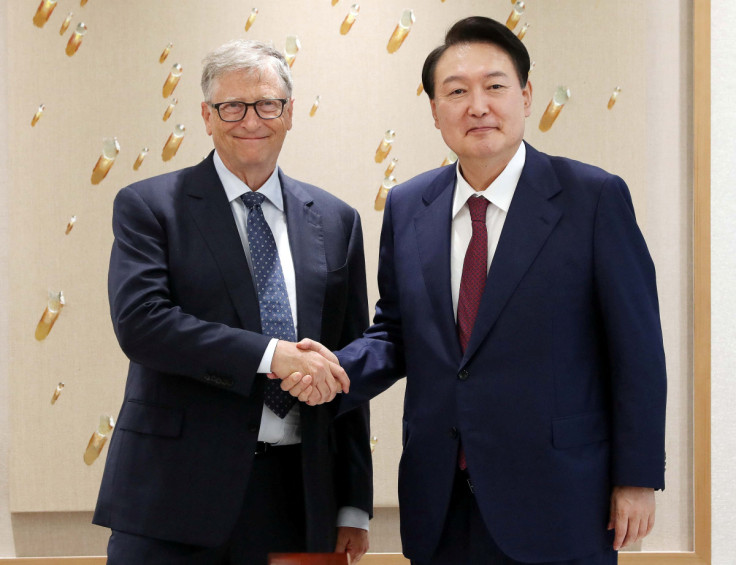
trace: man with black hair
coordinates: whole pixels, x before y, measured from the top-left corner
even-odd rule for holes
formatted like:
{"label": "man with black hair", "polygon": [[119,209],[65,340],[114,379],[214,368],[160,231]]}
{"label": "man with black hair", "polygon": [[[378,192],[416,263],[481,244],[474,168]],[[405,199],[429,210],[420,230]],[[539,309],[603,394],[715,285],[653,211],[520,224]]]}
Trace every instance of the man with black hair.
{"label": "man with black hair", "polygon": [[[421,75],[436,126],[458,158],[457,164],[427,172],[391,190],[385,206],[378,277],[380,294],[373,326],[363,336],[336,354],[351,379],[351,393],[341,400],[343,409],[377,395],[403,376],[407,377],[403,422],[403,453],[398,471],[403,552],[417,565],[549,563],[559,565],[597,565],[617,563],[617,550],[647,535],[654,522],[654,490],[664,488],[664,434],[666,378],[654,267],[635,217],[630,195],[624,180],[592,166],[539,152],[523,141],[525,118],[530,115],[532,87],[528,80],[529,56],[522,42],[502,24],[480,16],[458,21],[447,33],[445,43],[428,55]],[[307,385],[294,378],[283,383],[295,395],[304,394]],[[300,346],[328,353],[317,344],[305,340]]]}

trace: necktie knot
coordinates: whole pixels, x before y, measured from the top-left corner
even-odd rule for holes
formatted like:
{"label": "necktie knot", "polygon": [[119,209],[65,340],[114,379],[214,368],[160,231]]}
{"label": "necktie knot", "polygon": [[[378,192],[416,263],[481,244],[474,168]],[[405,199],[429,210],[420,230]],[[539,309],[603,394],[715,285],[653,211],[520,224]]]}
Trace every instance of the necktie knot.
{"label": "necktie knot", "polygon": [[487,206],[489,205],[489,201],[485,198],[481,196],[476,197],[472,196],[467,201],[471,217],[471,221],[475,222],[477,221],[481,221],[485,223],[485,217]]}
{"label": "necktie knot", "polygon": [[251,210],[257,206],[261,206],[264,200],[265,200],[265,196],[258,192],[250,191],[240,196],[246,206]]}

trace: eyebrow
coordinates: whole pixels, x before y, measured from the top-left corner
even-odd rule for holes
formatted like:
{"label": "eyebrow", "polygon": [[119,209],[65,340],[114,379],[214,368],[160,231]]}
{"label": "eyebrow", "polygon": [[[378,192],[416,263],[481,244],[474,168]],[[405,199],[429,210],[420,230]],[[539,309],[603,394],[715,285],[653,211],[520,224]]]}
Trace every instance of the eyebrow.
{"label": "eyebrow", "polygon": [[[499,77],[508,78],[508,76],[505,72],[499,71],[495,71],[489,73],[484,76],[484,78],[495,78]],[[441,84],[446,84],[455,80],[463,80],[465,77],[458,75],[450,75],[443,80]]]}

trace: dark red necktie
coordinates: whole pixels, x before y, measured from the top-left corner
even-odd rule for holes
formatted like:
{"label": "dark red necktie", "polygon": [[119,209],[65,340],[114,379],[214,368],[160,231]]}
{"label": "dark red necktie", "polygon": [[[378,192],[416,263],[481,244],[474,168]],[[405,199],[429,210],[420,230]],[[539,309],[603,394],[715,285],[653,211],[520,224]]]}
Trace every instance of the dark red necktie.
{"label": "dark red necktie", "polygon": [[[482,197],[470,197],[467,202],[470,212],[472,227],[472,234],[464,260],[460,286],[457,313],[457,319],[458,335],[463,353],[467,348],[478,311],[487,279],[488,241],[486,221],[486,211],[489,201]],[[458,457],[458,465],[463,471],[467,468],[464,451],[461,444]]]}
{"label": "dark red necktie", "polygon": [[466,350],[473,328],[486,282],[487,274],[488,244],[486,221],[486,211],[489,201],[482,197],[470,197],[467,202],[470,211],[472,226],[472,234],[464,260],[460,286],[457,313],[458,334],[463,352]]}

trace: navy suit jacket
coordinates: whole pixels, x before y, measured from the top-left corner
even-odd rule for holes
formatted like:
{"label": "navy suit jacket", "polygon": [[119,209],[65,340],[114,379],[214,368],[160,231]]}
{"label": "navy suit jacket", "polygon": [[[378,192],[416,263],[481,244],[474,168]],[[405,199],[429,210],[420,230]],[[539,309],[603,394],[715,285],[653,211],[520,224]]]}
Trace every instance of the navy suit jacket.
{"label": "navy suit jacket", "polygon": [[480,510],[492,536],[505,553],[516,560],[533,562],[569,559],[600,551],[613,540],[606,528],[612,485],[663,488],[666,376],[653,263],[636,222],[628,189],[621,179],[589,165],[543,154],[527,145],[526,161],[491,264],[482,301],[466,353],[459,346],[451,299],[450,266],[451,212],[456,170],[454,165],[427,172],[389,191],[381,237],[378,279],[380,294],[373,326],[361,338],[337,354],[353,383],[344,408],[375,396],[405,374],[407,378],[403,420],[403,453],[398,471],[403,553],[414,560],[429,559],[442,532],[457,464],[458,445],[461,439]]}
{"label": "navy suit jacket", "polygon": [[[115,200],[113,218],[114,241],[109,270],[109,295],[112,319],[117,338],[130,363],[123,403],[109,450],[94,520],[96,524],[135,534],[194,545],[217,546],[228,540],[241,510],[260,425],[265,377],[256,371],[270,338],[261,334],[258,299],[232,212],[211,156],[196,166],[139,182],[121,190]],[[332,348],[342,347],[361,334],[368,324],[362,233],[358,212],[327,192],[280,174],[290,245],[295,268],[299,337],[312,337]],[[300,403],[303,467],[294,476],[304,478],[308,550],[333,551],[337,508],[347,505],[372,512],[372,474],[367,406],[336,420],[334,406],[311,407]]]}

